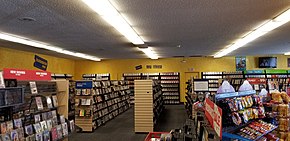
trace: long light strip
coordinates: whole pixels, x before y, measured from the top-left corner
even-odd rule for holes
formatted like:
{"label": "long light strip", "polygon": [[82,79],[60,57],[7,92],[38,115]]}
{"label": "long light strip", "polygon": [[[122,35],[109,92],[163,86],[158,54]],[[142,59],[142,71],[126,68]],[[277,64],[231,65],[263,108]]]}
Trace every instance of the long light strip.
{"label": "long light strip", "polygon": [[0,39],[3,40],[9,41],[26,45],[37,48],[45,49],[48,50],[53,51],[64,54],[81,58],[96,61],[101,61],[101,59],[97,58],[97,57],[81,53],[75,52],[70,51],[59,48],[59,47],[48,45],[47,44],[32,40],[22,37],[5,33],[1,32],[0,33]]}
{"label": "long light strip", "polygon": [[158,59],[158,56],[153,52],[155,51],[151,51],[153,50],[149,47],[145,48],[140,48],[139,46],[139,50],[140,50],[146,54],[149,58],[154,59]]}
{"label": "long light strip", "polygon": [[236,42],[230,45],[225,49],[221,51],[214,55],[214,58],[217,58],[222,57],[235,50],[239,48],[244,46],[250,42],[256,39],[273,30],[290,21],[290,9],[287,10],[275,18],[264,23],[256,28],[248,34],[242,38],[237,40]]}
{"label": "long light strip", "polygon": [[108,0],[81,0],[88,6],[97,13],[107,22],[111,25],[118,31],[123,35],[131,42],[136,45],[144,44],[144,42],[137,34],[128,23],[120,14]]}
{"label": "long light strip", "polygon": [[290,52],[287,52],[283,55],[290,55]]}

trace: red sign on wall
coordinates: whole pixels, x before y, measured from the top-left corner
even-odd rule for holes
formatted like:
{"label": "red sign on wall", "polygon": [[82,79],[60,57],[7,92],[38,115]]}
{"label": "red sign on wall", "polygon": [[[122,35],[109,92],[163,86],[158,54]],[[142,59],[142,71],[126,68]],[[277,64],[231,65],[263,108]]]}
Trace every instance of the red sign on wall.
{"label": "red sign on wall", "polygon": [[221,140],[222,138],[222,109],[219,107],[209,99],[207,97],[205,100],[205,115],[212,127],[216,132],[220,138]]}
{"label": "red sign on wall", "polygon": [[3,68],[3,73],[4,79],[9,79],[26,80],[33,80],[44,81],[51,80],[51,73],[46,71],[33,70],[29,70],[15,69],[5,68],[4,70]]}

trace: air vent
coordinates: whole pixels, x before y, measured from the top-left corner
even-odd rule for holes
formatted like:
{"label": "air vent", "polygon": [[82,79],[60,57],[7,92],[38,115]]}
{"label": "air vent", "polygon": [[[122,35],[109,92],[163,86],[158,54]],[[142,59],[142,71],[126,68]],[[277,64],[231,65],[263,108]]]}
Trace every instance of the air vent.
{"label": "air vent", "polygon": [[22,17],[17,19],[21,20],[19,21],[30,22],[35,21],[37,20],[31,17]]}

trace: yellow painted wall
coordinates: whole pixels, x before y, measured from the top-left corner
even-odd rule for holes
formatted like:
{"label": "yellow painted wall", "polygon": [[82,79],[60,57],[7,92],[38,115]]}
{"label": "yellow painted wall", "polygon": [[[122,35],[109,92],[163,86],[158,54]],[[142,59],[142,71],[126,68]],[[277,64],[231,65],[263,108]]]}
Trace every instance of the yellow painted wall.
{"label": "yellow painted wall", "polygon": [[47,71],[54,73],[63,73],[70,74],[74,75],[75,61],[73,60],[56,57],[48,56],[49,55],[38,54],[30,52],[22,51],[6,48],[1,48],[0,46],[0,70],[4,68],[16,68],[23,69],[36,70],[38,69],[33,66],[34,60],[34,55],[38,55],[47,60],[48,60],[48,66]]}
{"label": "yellow painted wall", "polygon": [[[200,58],[186,58],[186,62],[182,64],[182,58],[171,58],[154,60],[148,59],[131,59],[109,60],[105,60],[100,62],[86,61],[76,61],[76,65],[75,72],[76,79],[81,79],[81,74],[100,73],[111,73],[111,80],[117,79],[121,79],[123,73],[132,73],[161,72],[180,72],[180,76],[181,100],[183,103],[185,100],[185,90],[186,84],[184,83],[188,80],[185,80],[185,72],[189,72],[189,68],[194,68],[194,71],[202,72],[203,71],[235,71],[235,59],[232,57],[225,57],[220,59],[216,59],[205,57]],[[162,65],[162,69],[146,69],[145,65]],[[140,70],[135,70],[135,66],[141,65],[144,67]]]}

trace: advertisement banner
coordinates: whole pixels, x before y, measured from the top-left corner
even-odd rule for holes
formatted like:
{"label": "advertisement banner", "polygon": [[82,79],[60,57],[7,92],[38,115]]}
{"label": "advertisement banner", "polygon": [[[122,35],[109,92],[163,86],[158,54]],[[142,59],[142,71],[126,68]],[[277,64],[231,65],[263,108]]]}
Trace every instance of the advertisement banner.
{"label": "advertisement banner", "polygon": [[215,130],[217,134],[220,138],[221,140],[222,138],[222,109],[219,107],[209,99],[207,98],[206,97],[205,104],[205,115],[213,129]]}

